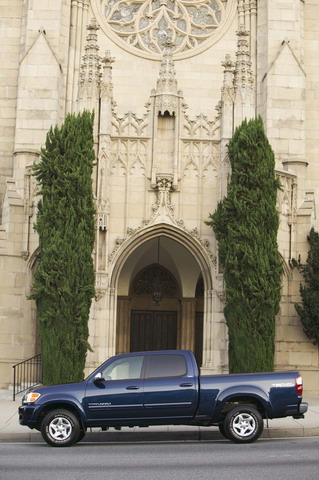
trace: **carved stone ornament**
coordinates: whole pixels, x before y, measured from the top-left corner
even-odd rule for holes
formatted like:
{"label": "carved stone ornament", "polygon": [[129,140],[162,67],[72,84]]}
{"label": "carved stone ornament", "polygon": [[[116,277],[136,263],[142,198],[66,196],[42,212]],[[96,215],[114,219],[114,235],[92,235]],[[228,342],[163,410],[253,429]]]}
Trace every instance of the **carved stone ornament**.
{"label": "carved stone ornament", "polygon": [[104,296],[107,290],[108,284],[108,274],[104,273],[96,273],[95,282],[95,300],[98,301]]}
{"label": "carved stone ornament", "polygon": [[123,243],[124,244],[127,238],[139,232],[147,226],[158,223],[166,223],[172,225],[174,225],[188,234],[196,240],[201,246],[210,260],[215,269],[217,268],[217,257],[209,250],[209,241],[206,239],[202,239],[198,232],[197,228],[193,228],[192,230],[188,230],[185,226],[183,220],[177,220],[174,216],[174,206],[171,202],[171,193],[173,190],[173,177],[170,175],[158,175],[156,178],[156,185],[152,187],[157,191],[157,202],[153,206],[153,213],[150,219],[144,219],[142,225],[136,228],[129,227],[127,230],[127,235],[124,237],[117,237],[115,246],[108,258],[111,263]]}
{"label": "carved stone ornament", "polygon": [[93,0],[93,6],[94,10],[109,32],[118,40],[119,44],[134,51],[138,54],[145,53],[158,56],[162,53],[168,39],[174,43],[174,53],[188,53],[206,43],[211,39],[227,17],[229,4],[233,4],[233,0],[121,0]]}
{"label": "carved stone ornament", "polygon": [[280,180],[281,188],[277,194],[277,200],[276,207],[278,212],[282,215],[286,217],[291,220],[293,215],[295,215],[297,211],[297,197],[296,199],[297,191],[297,181],[295,175],[287,172],[282,172],[276,171],[276,178]]}
{"label": "carved stone ornament", "polygon": [[26,261],[28,258],[30,253],[28,253],[30,252],[26,250],[22,250],[21,253],[21,257]]}
{"label": "carved stone ornament", "polygon": [[224,304],[226,303],[226,294],[225,290],[220,290],[222,291],[217,291],[216,294],[220,301]]}

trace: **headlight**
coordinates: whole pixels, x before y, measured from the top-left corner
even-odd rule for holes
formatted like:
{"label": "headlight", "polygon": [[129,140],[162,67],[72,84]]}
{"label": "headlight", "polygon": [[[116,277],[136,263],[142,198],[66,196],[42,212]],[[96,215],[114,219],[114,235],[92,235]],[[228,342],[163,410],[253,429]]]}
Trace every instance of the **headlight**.
{"label": "headlight", "polygon": [[40,393],[33,391],[29,392],[27,392],[24,396],[22,402],[25,403],[32,403],[36,402],[41,395]]}

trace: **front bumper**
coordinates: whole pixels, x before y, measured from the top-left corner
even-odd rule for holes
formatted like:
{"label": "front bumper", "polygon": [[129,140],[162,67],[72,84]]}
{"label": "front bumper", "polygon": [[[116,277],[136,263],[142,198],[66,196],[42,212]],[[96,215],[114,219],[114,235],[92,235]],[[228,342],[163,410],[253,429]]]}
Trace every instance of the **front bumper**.
{"label": "front bumper", "polygon": [[18,411],[19,421],[20,425],[25,425],[32,429],[36,426],[37,422],[36,418],[37,418],[35,405],[23,405],[18,407]]}

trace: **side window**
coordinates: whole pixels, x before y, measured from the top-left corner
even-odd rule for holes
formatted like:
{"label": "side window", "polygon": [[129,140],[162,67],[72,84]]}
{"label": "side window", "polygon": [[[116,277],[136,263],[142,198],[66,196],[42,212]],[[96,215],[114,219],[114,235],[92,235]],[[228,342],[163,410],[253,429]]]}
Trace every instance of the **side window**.
{"label": "side window", "polygon": [[103,377],[107,380],[115,380],[138,379],[141,377],[142,366],[144,357],[140,355],[136,356],[121,358],[116,360],[110,364],[104,369],[102,373]]}
{"label": "side window", "polygon": [[149,356],[149,360],[148,377],[151,378],[170,377],[174,377],[185,376],[187,372],[187,368],[185,358],[183,355],[173,354],[167,354],[159,355],[155,354]]}

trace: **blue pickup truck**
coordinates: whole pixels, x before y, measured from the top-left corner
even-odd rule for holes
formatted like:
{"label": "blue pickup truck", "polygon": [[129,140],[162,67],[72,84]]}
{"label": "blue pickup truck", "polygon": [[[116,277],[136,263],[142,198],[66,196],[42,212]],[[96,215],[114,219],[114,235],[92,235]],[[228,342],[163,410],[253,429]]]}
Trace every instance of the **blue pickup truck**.
{"label": "blue pickup truck", "polygon": [[225,438],[238,443],[246,443],[256,441],[263,431],[263,419],[291,416],[301,419],[309,406],[302,400],[302,378],[298,371],[248,374],[199,376],[197,365],[192,352],[183,350],[173,351],[157,351],[123,354],[110,358],[82,382],[35,388],[24,395],[19,411],[19,424],[40,430],[47,444],[60,447],[71,445],[81,440],[85,435],[87,428],[100,426],[104,431],[111,427],[119,428],[123,426],[182,425],[218,426]]}

